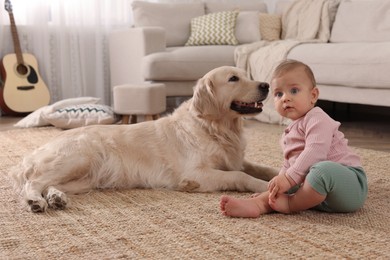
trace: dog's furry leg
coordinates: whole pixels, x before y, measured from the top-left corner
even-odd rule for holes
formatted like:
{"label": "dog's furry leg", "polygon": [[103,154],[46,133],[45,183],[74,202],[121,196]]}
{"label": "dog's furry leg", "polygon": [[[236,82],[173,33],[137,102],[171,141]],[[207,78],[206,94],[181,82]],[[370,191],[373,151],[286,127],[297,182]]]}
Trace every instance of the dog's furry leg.
{"label": "dog's furry leg", "polygon": [[267,190],[268,183],[267,182],[253,177],[243,172],[239,171],[225,171],[214,169],[205,169],[198,172],[193,173],[193,181],[199,183],[200,187],[195,190],[201,192],[208,192],[228,190],[252,192],[262,192]]}
{"label": "dog's furry leg", "polygon": [[278,170],[275,168],[264,166],[257,164],[244,160],[243,167],[243,171],[248,174],[254,177],[265,181],[269,181],[274,177],[278,175]]}
{"label": "dog's furry leg", "polygon": [[83,178],[85,179],[81,179],[73,181],[68,182],[60,185],[56,185],[56,188],[64,193],[71,194],[80,194],[88,192],[97,187],[94,187],[91,180],[87,178]]}
{"label": "dog's furry leg", "polygon": [[39,212],[44,212],[47,208],[48,205],[46,201],[42,196],[42,192],[43,188],[41,183],[33,181],[27,181],[25,184],[23,189],[24,197],[25,202],[29,205],[31,211],[36,213]]}
{"label": "dog's furry leg", "polygon": [[189,192],[194,191],[200,187],[200,184],[198,182],[190,180],[188,180],[184,179],[186,180],[181,181],[178,186],[176,190],[180,191]]}

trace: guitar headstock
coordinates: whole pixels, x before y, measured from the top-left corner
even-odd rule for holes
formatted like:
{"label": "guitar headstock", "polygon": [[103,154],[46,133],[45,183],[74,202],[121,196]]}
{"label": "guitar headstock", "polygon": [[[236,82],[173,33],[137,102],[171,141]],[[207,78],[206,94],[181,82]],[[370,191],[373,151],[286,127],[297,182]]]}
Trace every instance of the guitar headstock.
{"label": "guitar headstock", "polygon": [[12,13],[12,5],[10,1],[11,0],[5,0],[4,2],[4,6],[5,10],[11,13]]}

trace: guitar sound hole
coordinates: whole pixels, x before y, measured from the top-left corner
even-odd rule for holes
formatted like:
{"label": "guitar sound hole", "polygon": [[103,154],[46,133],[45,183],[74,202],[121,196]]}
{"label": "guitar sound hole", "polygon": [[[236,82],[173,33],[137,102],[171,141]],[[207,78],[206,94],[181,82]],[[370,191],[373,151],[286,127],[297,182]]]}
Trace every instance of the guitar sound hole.
{"label": "guitar sound hole", "polygon": [[18,73],[22,75],[26,75],[28,71],[28,68],[23,64],[19,64],[16,69]]}

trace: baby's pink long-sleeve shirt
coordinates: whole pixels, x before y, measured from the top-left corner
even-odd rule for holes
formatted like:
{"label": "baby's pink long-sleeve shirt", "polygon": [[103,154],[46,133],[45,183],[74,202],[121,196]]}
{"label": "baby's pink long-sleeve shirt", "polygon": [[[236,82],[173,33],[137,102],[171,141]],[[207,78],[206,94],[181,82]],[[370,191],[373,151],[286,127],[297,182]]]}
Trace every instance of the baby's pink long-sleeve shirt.
{"label": "baby's pink long-sleeve shirt", "polygon": [[319,107],[314,107],[304,116],[294,121],[286,128],[281,140],[281,144],[284,156],[284,163],[280,173],[282,174],[286,173],[292,180],[298,184],[302,183],[308,173],[311,166],[321,161],[331,161],[339,163],[343,165],[355,167],[361,167],[360,159],[348,146],[348,142],[343,133],[338,130],[340,123],[334,120],[330,117]]}

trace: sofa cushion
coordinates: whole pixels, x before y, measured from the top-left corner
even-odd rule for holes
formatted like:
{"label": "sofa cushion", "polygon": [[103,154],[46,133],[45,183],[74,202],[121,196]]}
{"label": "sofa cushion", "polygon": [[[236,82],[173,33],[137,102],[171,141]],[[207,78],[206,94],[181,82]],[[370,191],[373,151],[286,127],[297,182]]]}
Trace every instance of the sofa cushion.
{"label": "sofa cushion", "polygon": [[235,46],[229,45],[208,45],[206,46],[199,46],[177,47],[168,48],[166,52],[155,53],[144,57],[142,61],[142,69],[145,79],[156,81],[163,80],[190,81],[197,80],[209,71],[217,67],[227,65],[234,66],[234,52]]}
{"label": "sofa cushion", "polygon": [[259,16],[259,22],[260,32],[262,40],[272,41],[276,40],[280,40],[281,33],[282,27],[281,16],[279,15],[273,14],[269,14],[261,13]]}
{"label": "sofa cushion", "polygon": [[134,21],[134,26],[139,27],[146,26],[144,27],[157,26],[165,28],[166,34],[167,46],[184,46],[190,35],[190,25],[191,19],[205,14],[204,3],[200,2],[188,3],[154,3],[142,1],[133,1],[132,6]]}
{"label": "sofa cushion", "polygon": [[262,40],[261,39],[260,30],[259,15],[260,13],[256,11],[243,11],[238,14],[236,22],[235,31],[235,35],[240,45],[241,44],[250,43],[258,41]]}
{"label": "sofa cushion", "polygon": [[337,85],[367,88],[385,88],[390,89],[390,76],[389,72],[390,64],[390,42],[366,43],[359,42],[357,43],[339,43],[301,44],[292,49],[286,58],[296,59],[308,64],[312,69],[318,84],[329,85]]}
{"label": "sofa cushion", "polygon": [[345,0],[347,1],[342,1],[338,9],[332,31],[330,41],[333,42],[371,42],[390,41],[390,1],[386,0]]}
{"label": "sofa cushion", "polygon": [[263,13],[267,12],[267,5],[261,0],[203,0],[204,4],[205,2],[206,13],[210,13],[224,11],[230,11],[234,10],[245,11],[256,11],[263,12]]}
{"label": "sofa cushion", "polygon": [[238,43],[237,39],[235,35],[235,29],[236,21],[239,11],[224,11],[220,12],[212,13],[191,19],[191,33],[189,38],[185,45],[187,46],[200,45],[237,45]]}

